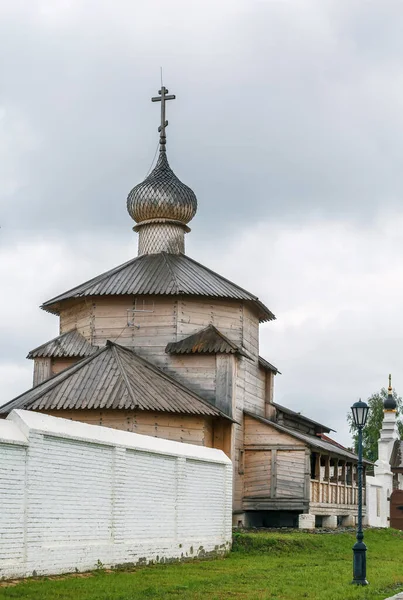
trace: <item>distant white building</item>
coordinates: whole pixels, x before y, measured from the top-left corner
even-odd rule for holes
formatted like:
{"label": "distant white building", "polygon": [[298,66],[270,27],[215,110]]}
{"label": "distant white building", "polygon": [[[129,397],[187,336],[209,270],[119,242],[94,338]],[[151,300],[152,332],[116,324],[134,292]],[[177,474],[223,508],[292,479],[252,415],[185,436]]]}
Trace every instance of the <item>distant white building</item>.
{"label": "distant white building", "polygon": [[375,466],[374,476],[367,476],[366,480],[367,490],[367,513],[368,525],[376,527],[387,527],[391,526],[398,529],[403,529],[403,465],[401,449],[402,443],[399,436],[397,425],[396,403],[392,395],[391,376],[389,376],[388,396],[384,403],[384,416],[378,444],[378,460]]}

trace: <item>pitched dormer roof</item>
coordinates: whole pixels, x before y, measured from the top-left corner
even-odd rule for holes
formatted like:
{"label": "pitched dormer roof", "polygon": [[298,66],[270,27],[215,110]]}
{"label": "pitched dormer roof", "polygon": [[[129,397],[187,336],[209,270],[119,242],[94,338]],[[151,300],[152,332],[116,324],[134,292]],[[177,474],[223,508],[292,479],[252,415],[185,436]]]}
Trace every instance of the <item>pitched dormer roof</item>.
{"label": "pitched dormer roof", "polygon": [[71,357],[85,357],[89,356],[98,350],[98,346],[93,346],[75,329],[65,333],[39,346],[28,353],[27,358],[32,359],[36,358]]}
{"label": "pitched dormer roof", "polygon": [[183,354],[208,353],[212,354],[219,353],[224,353],[239,354],[250,358],[244,351],[212,325],[209,326],[177,342],[168,343],[165,349],[165,353],[176,354]]}

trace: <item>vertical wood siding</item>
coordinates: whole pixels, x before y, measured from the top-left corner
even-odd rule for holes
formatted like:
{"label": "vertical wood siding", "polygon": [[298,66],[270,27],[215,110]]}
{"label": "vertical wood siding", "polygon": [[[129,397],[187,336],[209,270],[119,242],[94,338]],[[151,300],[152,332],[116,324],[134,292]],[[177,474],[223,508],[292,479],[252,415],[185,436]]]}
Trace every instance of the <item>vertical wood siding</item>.
{"label": "vertical wood siding", "polygon": [[245,474],[244,497],[250,497],[257,496],[261,497],[274,498],[304,499],[306,495],[306,481],[307,459],[306,447],[302,442],[272,427],[246,415],[245,420]]}
{"label": "vertical wood siding", "polygon": [[34,361],[33,386],[35,386],[49,378],[52,374],[51,367],[51,358],[39,358],[35,358]]}

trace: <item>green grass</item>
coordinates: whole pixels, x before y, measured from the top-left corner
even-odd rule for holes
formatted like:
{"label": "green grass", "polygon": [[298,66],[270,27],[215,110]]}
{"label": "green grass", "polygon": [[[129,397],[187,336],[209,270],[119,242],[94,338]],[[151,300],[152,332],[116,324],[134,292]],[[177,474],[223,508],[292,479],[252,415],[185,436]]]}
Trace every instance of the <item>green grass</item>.
{"label": "green grass", "polygon": [[343,600],[364,599],[383,600],[403,589],[403,532],[388,529],[366,531],[365,538],[368,548],[368,578],[370,585],[364,588],[351,585],[352,569],[352,546],[355,540],[353,534],[309,534],[296,532],[284,533],[256,533],[235,534],[233,551],[228,558],[210,561],[143,567],[127,572],[117,571],[105,573],[101,571],[85,577],[69,576],[58,579],[41,578],[26,580],[13,587],[0,587],[0,599],[45,600],[219,600],[227,599],[247,600]]}

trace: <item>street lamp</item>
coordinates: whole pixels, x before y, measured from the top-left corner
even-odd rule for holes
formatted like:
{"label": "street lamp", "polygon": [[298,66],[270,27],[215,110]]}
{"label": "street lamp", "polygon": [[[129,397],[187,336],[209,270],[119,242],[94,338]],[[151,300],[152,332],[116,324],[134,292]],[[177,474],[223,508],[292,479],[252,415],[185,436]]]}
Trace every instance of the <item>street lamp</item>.
{"label": "street lamp", "polygon": [[366,578],[366,546],[363,541],[364,536],[362,528],[362,474],[363,470],[362,441],[362,431],[366,423],[369,408],[366,403],[360,400],[351,407],[354,423],[358,430],[358,463],[357,467],[358,471],[358,514],[357,533],[356,537],[357,541],[353,547],[353,584],[362,585],[368,585]]}

